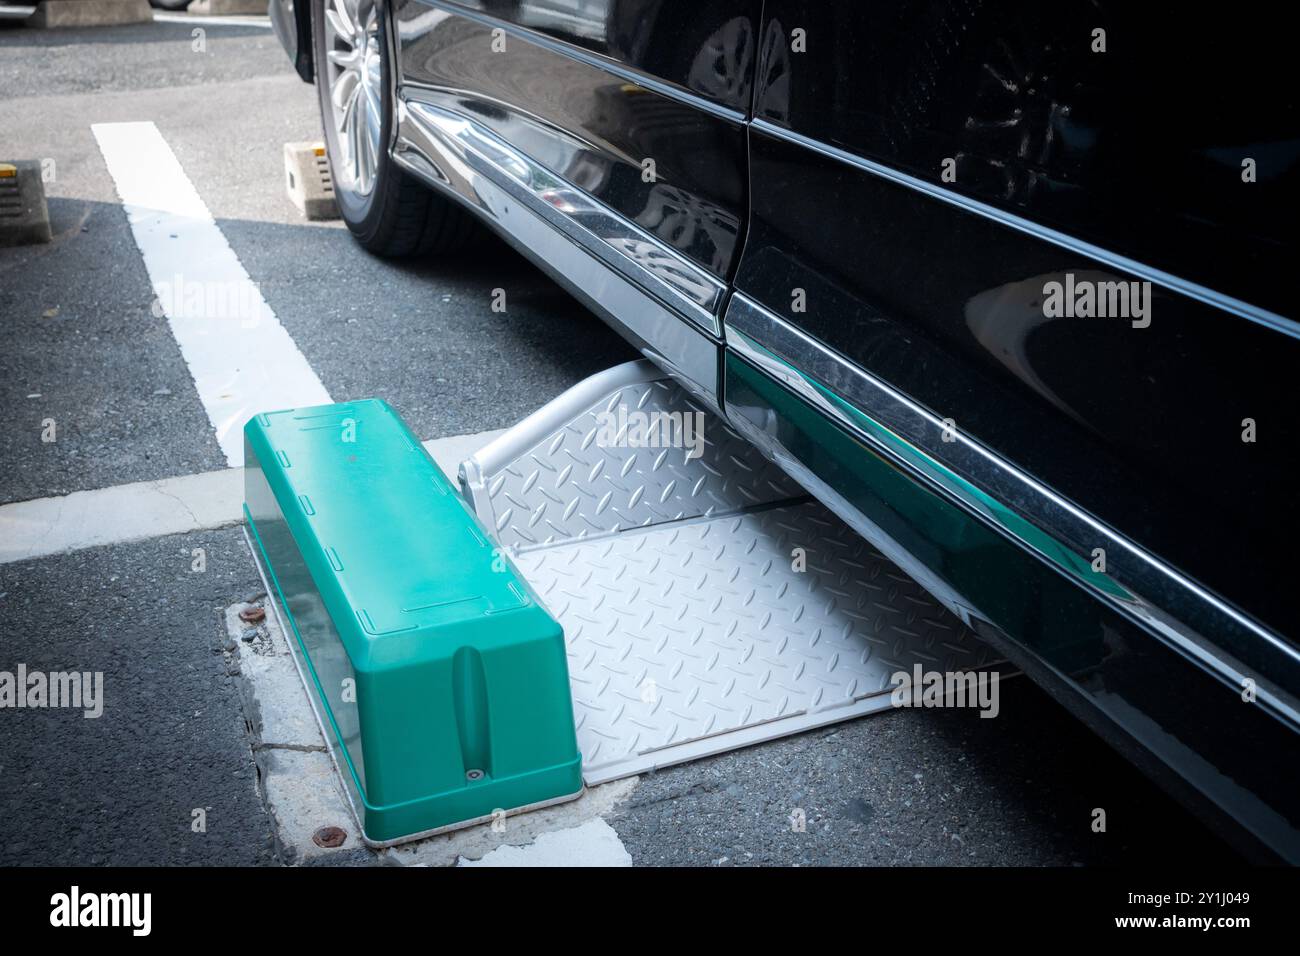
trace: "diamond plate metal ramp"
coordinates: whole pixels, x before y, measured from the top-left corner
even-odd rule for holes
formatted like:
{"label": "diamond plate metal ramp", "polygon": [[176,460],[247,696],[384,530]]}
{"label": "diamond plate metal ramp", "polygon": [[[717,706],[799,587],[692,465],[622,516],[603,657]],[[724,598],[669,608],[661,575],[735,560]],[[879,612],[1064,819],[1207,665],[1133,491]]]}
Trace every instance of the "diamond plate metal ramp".
{"label": "diamond plate metal ramp", "polygon": [[[892,674],[921,665],[925,671],[994,670],[998,657],[930,595],[727,427],[649,363],[635,362],[592,376],[508,431],[461,466],[461,485],[476,514],[564,627],[584,778],[592,785],[889,708]],[[683,413],[697,414],[704,440],[691,447],[662,447],[664,437],[692,437],[676,425]]]}
{"label": "diamond plate metal ramp", "polygon": [[[620,364],[585,380],[512,428],[461,466],[460,481],[481,522],[503,545],[524,549],[694,517],[723,515],[765,503],[807,498],[803,488],[755,452],[747,442],[692,400],[687,392],[647,361]],[[659,422],[645,444],[635,445],[641,422]],[[664,447],[663,439],[696,440],[695,447]]]}

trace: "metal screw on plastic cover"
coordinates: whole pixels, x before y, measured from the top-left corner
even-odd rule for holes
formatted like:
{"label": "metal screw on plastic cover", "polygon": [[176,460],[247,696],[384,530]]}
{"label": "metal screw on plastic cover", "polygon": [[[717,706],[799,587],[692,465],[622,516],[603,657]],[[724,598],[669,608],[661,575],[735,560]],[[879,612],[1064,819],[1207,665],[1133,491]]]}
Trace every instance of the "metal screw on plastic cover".
{"label": "metal screw on plastic cover", "polygon": [[470,781],[476,781],[482,779],[485,775],[483,771],[479,769],[471,769],[466,772],[466,779]]}

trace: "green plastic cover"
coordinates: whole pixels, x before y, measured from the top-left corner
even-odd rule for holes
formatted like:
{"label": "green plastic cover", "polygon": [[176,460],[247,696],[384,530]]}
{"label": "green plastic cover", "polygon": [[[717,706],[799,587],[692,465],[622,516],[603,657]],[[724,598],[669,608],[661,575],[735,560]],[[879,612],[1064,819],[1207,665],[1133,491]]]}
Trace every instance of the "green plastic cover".
{"label": "green plastic cover", "polygon": [[442,472],[392,409],[380,399],[260,414],[245,425],[245,514],[277,602],[306,664],[335,753],[369,842],[381,844],[576,795],[583,789],[562,630],[484,532]]}

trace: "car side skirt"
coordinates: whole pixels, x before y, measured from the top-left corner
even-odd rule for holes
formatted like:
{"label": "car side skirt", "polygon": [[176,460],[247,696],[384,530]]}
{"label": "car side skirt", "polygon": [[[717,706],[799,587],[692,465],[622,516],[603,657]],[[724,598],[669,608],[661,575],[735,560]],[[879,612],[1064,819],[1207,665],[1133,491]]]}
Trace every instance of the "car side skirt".
{"label": "car side skirt", "polygon": [[718,326],[713,310],[722,304],[722,288],[713,288],[712,278],[561,179],[467,117],[410,97],[399,99],[394,160],[406,170],[470,208],[516,248],[620,332],[646,356],[672,374],[711,409],[720,412],[719,363],[722,344],[711,334]]}

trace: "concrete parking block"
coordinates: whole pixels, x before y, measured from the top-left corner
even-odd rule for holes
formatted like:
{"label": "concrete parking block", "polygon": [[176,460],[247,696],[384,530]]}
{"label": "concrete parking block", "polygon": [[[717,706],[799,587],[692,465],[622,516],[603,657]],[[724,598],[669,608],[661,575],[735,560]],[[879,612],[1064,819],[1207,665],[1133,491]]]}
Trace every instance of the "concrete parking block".
{"label": "concrete parking block", "polygon": [[338,219],[338,212],[328,160],[323,143],[295,142],[284,144],[284,160],[288,197],[308,220]]}
{"label": "concrete parking block", "polygon": [[0,161],[0,247],[50,242],[51,238],[48,210],[45,198],[40,163],[34,160],[8,162]]}
{"label": "concrete parking block", "polygon": [[148,22],[154,17],[148,0],[40,0],[34,12],[25,22],[28,26],[39,28],[57,28],[128,24]]}

